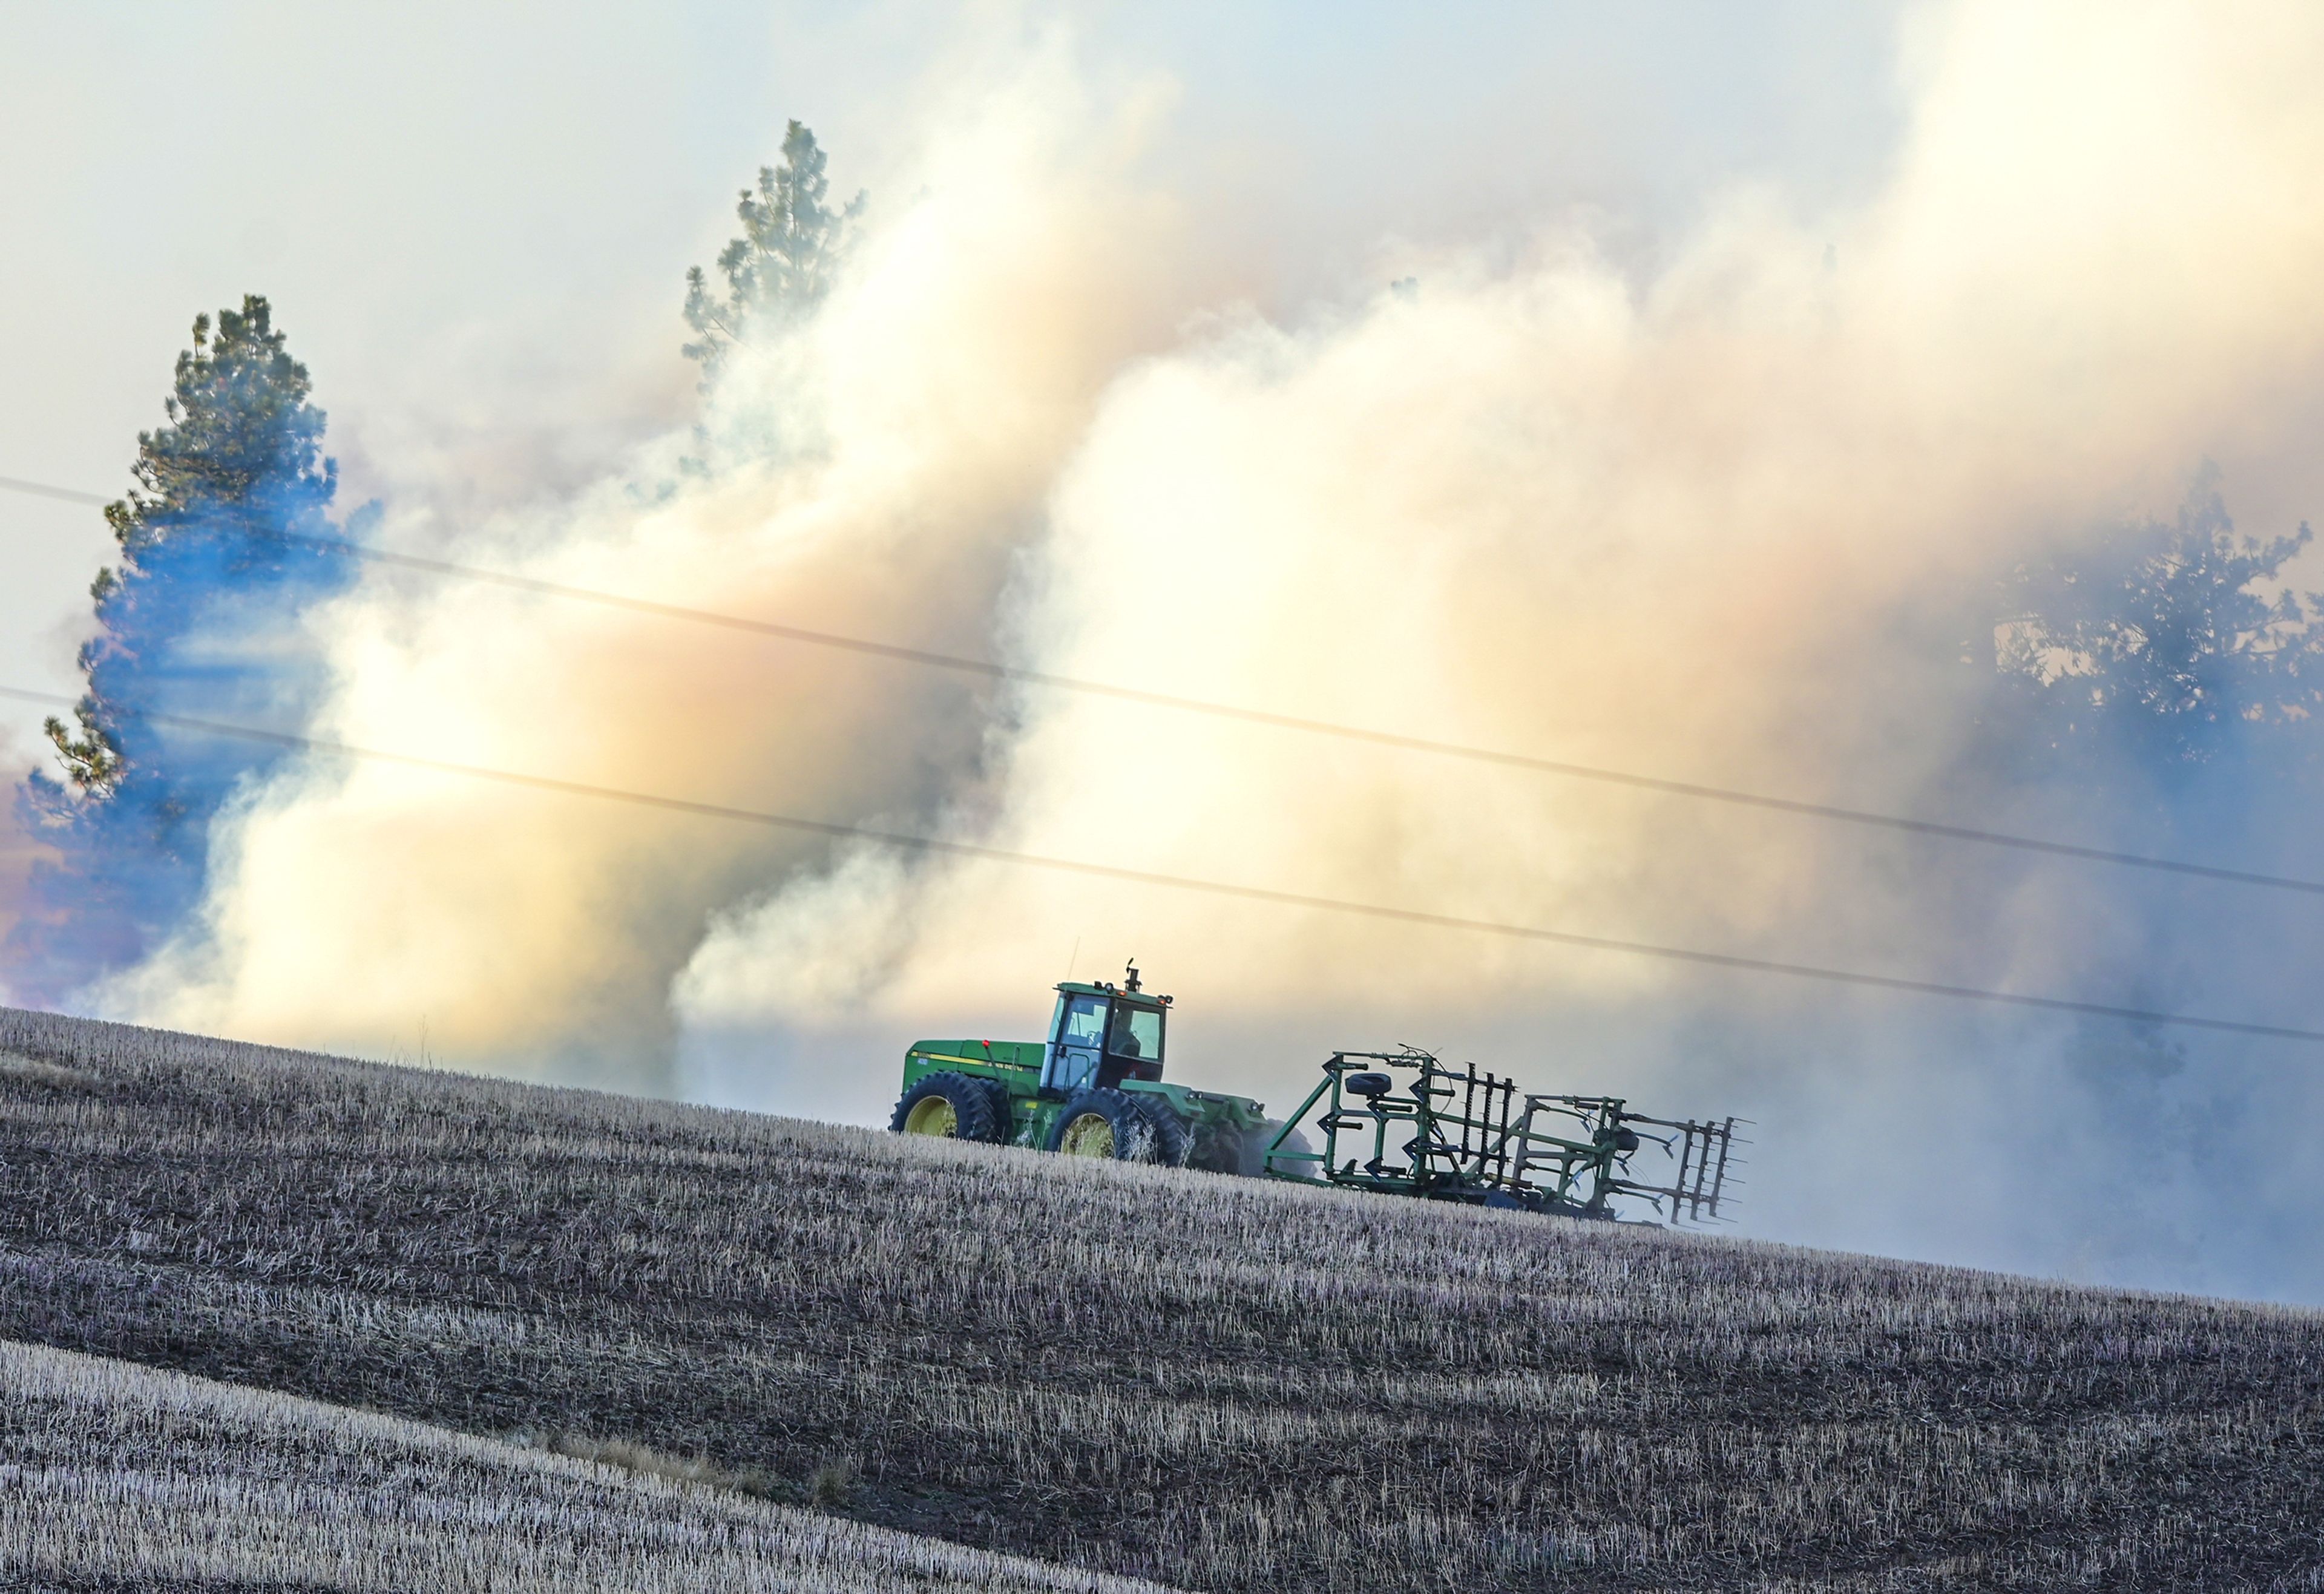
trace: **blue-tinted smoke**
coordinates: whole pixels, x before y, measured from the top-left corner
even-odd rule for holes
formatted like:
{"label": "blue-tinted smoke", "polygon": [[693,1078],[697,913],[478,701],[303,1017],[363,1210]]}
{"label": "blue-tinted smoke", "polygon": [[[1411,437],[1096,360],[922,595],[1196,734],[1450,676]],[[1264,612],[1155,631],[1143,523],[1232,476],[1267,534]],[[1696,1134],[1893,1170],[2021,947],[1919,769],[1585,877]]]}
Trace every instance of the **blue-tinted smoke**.
{"label": "blue-tinted smoke", "polygon": [[[1762,1014],[1735,1010],[1751,994],[1722,988],[1689,1034],[1656,1038],[1749,1083],[1763,1142],[1749,1219],[1762,1233],[2116,1283],[2307,1300],[2324,1299],[2324,1253],[2308,1220],[2317,1166],[2308,1127],[2324,1103],[2324,1073],[2297,1044],[2097,1018],[2040,1018],[1896,1002],[1771,1004]],[[2061,540],[2037,563],[2000,573],[1954,605],[1923,602],[1916,653],[1940,668],[1950,618],[1963,686],[1949,711],[1972,726],[1953,765],[1915,806],[2004,830],[2314,880],[2324,880],[2324,837],[2313,822],[2324,791],[2324,629],[2290,574],[2309,531],[2258,540],[2239,535],[2208,471],[2174,518]],[[1905,911],[1927,926],[1932,969],[1961,983],[2071,994],[2144,1009],[2313,1027],[2314,895],[1955,847],[1893,851],[1873,842],[1853,863],[1870,875],[1894,866],[1911,885]]]}
{"label": "blue-tinted smoke", "polygon": [[81,651],[91,695],[124,765],[110,796],[75,791],[48,773],[35,770],[17,791],[19,820],[54,853],[34,865],[27,903],[7,944],[10,995],[17,1001],[60,1005],[104,974],[132,966],[187,924],[206,893],[213,824],[240,791],[253,787],[286,755],[286,748],[154,723],[146,714],[180,715],[300,733],[318,701],[325,674],[321,651],[303,623],[309,609],[350,582],[349,556],[296,538],[334,532],[324,515],[331,493],[329,479],[259,484],[235,505],[171,516],[131,549],[97,601],[98,634]]}

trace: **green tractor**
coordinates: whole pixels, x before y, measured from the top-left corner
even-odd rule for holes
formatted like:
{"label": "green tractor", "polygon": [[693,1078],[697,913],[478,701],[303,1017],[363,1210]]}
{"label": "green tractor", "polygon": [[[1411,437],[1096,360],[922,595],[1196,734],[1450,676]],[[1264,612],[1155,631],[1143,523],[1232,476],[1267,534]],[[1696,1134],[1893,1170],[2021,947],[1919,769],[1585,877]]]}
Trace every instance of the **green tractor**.
{"label": "green tractor", "polygon": [[903,1091],[890,1124],[896,1132],[1013,1145],[1080,1156],[1194,1166],[1228,1174],[1258,1175],[1277,1130],[1258,1101],[1163,1083],[1164,1050],[1170,997],[1145,993],[1133,962],[1122,984],[1061,982],[1047,1037],[1044,1041],[921,1040],[912,1044],[904,1061]]}

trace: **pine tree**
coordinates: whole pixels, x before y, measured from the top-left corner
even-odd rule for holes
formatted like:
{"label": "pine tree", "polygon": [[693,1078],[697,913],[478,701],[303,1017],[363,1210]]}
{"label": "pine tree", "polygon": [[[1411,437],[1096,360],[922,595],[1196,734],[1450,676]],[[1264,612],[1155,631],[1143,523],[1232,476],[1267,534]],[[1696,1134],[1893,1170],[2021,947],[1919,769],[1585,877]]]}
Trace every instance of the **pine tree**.
{"label": "pine tree", "polygon": [[683,346],[685,355],[702,364],[705,387],[714,382],[733,348],[761,332],[793,323],[821,304],[866,202],[861,191],[837,212],[827,207],[826,158],[810,130],[795,119],[788,122],[780,166],[761,168],[757,190],[742,189],[736,212],[745,229],[716,258],[728,289],[723,299],[714,296],[702,267],[689,268],[685,316],[698,339]]}
{"label": "pine tree", "polygon": [[2037,715],[2040,739],[2057,745],[2096,738],[2135,746],[2154,765],[2198,764],[2210,760],[2228,740],[2276,727],[2312,725],[2324,704],[2324,594],[2297,593],[2284,573],[2313,536],[2305,523],[2290,535],[2261,539],[2241,535],[2228,517],[2214,467],[2199,476],[2175,521],[2123,528],[2097,547],[2015,572],[2004,589],[2010,617],[1997,631],[1997,664]]}
{"label": "pine tree", "polygon": [[34,772],[19,793],[20,811],[57,855],[34,871],[32,911],[11,935],[12,983],[22,997],[58,1000],[97,974],[143,955],[191,913],[206,884],[210,822],[238,787],[282,757],[281,749],[171,728],[171,714],[293,727],[320,693],[321,651],[302,626],[306,609],[347,580],[346,557],[310,539],[334,531],[325,516],[336,493],[336,465],[321,453],[325,415],[311,404],[309,372],[289,355],[264,297],[245,296],[240,308],[195,318],[192,347],[179,355],[163,427],[139,436],[133,492],[105,510],[121,554],[92,584],[98,630],[78,654],[87,686],[71,725],[53,717],[45,725],[66,779]]}
{"label": "pine tree", "polygon": [[75,708],[78,735],[53,716],[43,726],[72,785],[97,797],[111,797],[127,770],[121,746],[120,709],[96,688],[99,662],[124,645],[121,624],[135,600],[139,576],[163,546],[182,534],[249,537],[287,530],[319,516],[336,493],[336,464],[320,454],[326,417],[308,401],[312,386],[305,365],[289,356],[264,296],[248,295],[240,311],[220,310],[215,342],[207,313],[195,318],[192,347],[178,355],[172,394],[163,404],[170,425],[141,435],[133,474],[139,486],[103,511],[122,549],[123,570],[101,569],[91,589],[102,631],[81,650],[78,662],[92,688]]}

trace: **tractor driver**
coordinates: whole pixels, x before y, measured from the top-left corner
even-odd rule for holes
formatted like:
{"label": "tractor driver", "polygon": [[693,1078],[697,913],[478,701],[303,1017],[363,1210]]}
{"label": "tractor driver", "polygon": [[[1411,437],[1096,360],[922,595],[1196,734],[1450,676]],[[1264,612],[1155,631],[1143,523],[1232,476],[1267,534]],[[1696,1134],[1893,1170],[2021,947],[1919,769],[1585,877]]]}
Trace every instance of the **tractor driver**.
{"label": "tractor driver", "polygon": [[1130,1026],[1130,1009],[1117,1006],[1106,1050],[1113,1055],[1130,1060],[1142,1058],[1142,1048]]}

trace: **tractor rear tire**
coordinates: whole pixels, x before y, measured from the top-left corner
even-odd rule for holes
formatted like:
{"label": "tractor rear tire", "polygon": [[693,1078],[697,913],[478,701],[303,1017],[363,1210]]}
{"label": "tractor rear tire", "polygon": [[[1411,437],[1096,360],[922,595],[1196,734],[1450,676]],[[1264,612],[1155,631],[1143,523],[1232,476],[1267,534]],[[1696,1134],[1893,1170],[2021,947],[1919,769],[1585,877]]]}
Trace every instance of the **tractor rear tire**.
{"label": "tractor rear tire", "polygon": [[[1138,1097],[1114,1088],[1094,1087],[1075,1092],[1060,1112],[1047,1138],[1046,1149],[1061,1155],[1145,1163],[1162,1162],[1166,1134]],[[1172,1114],[1170,1147],[1183,1155],[1184,1133]]]}
{"label": "tractor rear tire", "polygon": [[1200,1170],[1228,1175],[1242,1175],[1250,1171],[1247,1166],[1250,1159],[1245,1131],[1230,1125],[1216,1125],[1191,1137],[1190,1154],[1185,1166]]}
{"label": "tractor rear tire", "polygon": [[1186,1166],[1193,1145],[1192,1132],[1166,1100],[1148,1094],[1125,1092],[1147,1119],[1153,1130],[1153,1162],[1176,1166]]}
{"label": "tractor rear tire", "polygon": [[[1245,1172],[1252,1177],[1267,1175],[1267,1153],[1275,1138],[1284,1128],[1283,1121],[1270,1119],[1260,1128],[1250,1130],[1245,1144]],[[1286,1162],[1276,1176],[1315,1180],[1321,1178],[1316,1162]],[[1296,1128],[1284,1138],[1283,1152],[1294,1154],[1313,1154],[1314,1147],[1303,1131]]]}
{"label": "tractor rear tire", "polygon": [[891,1118],[890,1129],[894,1132],[948,1138],[997,1145],[1002,1139],[1005,1119],[994,1103],[995,1092],[983,1082],[960,1073],[944,1072],[924,1077],[903,1094]]}

